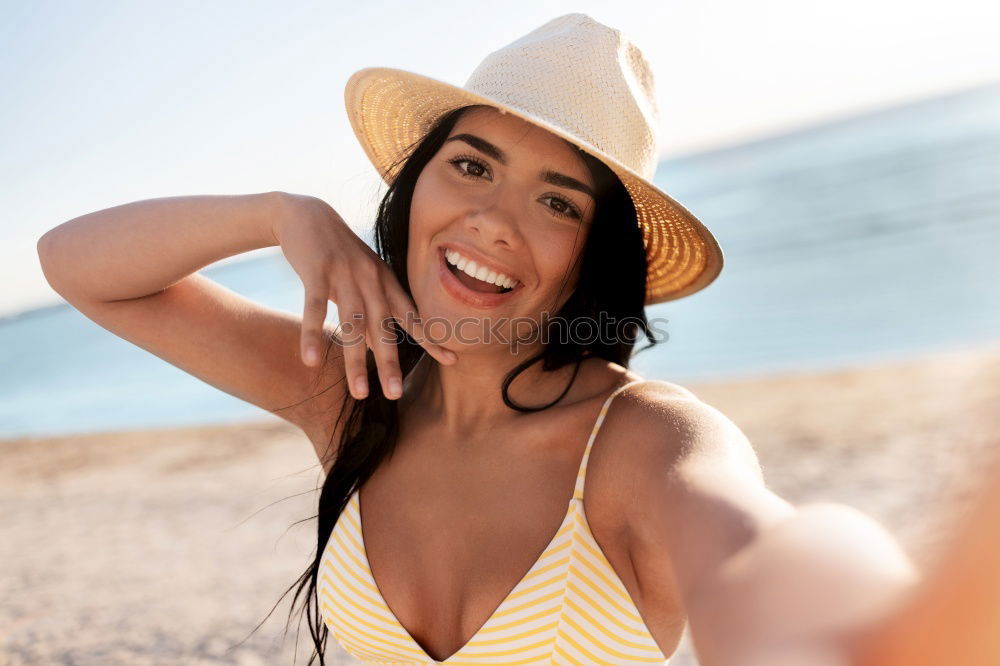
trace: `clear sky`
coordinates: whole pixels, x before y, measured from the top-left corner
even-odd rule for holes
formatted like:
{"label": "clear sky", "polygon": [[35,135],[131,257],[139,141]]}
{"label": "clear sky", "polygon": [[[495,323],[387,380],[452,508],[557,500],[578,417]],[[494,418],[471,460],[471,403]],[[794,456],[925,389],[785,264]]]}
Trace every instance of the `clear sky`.
{"label": "clear sky", "polygon": [[0,1],[0,267],[0,315],[58,301],[39,270],[34,243],[44,231],[78,215],[135,200],[184,194],[230,194],[282,190],[323,196],[357,228],[368,224],[379,182],[352,134],[343,108],[343,85],[354,70],[369,66],[395,66],[461,85],[484,56],[560,14],[580,11],[622,30],[643,50],[654,69],[662,118],[661,153],[666,158],[1000,79],[1000,4],[994,0],[756,0],[669,0],[452,2],[235,1],[5,1]]}

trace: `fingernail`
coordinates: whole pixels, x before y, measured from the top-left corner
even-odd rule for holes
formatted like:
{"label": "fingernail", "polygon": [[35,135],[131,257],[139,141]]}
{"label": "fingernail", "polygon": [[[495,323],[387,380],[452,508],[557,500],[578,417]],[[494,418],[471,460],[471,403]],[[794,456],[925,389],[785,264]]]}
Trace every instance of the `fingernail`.
{"label": "fingernail", "polygon": [[402,385],[400,379],[394,377],[388,380],[389,397],[393,398],[397,398],[401,395],[402,391]]}
{"label": "fingernail", "polygon": [[309,365],[314,365],[318,360],[318,353],[317,349],[313,346],[309,346],[306,350],[304,360]]}
{"label": "fingernail", "polygon": [[457,359],[457,354],[449,350],[444,350],[444,354],[446,358],[450,359],[452,361],[456,361]]}
{"label": "fingernail", "polygon": [[367,393],[367,379],[363,376],[358,376],[355,381],[355,391],[357,395],[361,397],[365,397]]}

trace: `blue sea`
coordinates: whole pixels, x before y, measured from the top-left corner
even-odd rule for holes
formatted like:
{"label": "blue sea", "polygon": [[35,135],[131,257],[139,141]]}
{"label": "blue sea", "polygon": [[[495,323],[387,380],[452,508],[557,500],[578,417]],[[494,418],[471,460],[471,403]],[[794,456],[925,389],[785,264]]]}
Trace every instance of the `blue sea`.
{"label": "blue sea", "polygon": [[[635,356],[633,367],[644,376],[679,382],[828,369],[1000,342],[1000,83],[819,125],[734,146],[668,160],[659,165],[655,181],[705,222],[714,231],[726,255],[726,267],[713,285],[690,297],[646,309],[667,334],[667,341]],[[103,431],[133,428],[232,422],[269,417],[267,413],[207,385],[97,326],[67,305],[26,312],[0,321],[0,437]],[[202,272],[235,291],[273,307],[300,313],[303,293],[298,279],[277,250],[239,262],[211,266]]]}

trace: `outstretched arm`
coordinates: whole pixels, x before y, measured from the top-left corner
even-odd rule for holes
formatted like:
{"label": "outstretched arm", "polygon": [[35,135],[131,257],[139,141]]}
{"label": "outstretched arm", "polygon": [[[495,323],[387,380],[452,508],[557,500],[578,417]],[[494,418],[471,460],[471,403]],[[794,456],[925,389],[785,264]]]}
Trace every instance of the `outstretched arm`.
{"label": "outstretched arm", "polygon": [[1000,461],[984,461],[986,473],[981,479],[979,488],[967,510],[952,512],[957,528],[937,564],[932,567],[908,604],[861,639],[853,666],[939,666],[943,664],[958,664],[972,666],[992,666],[1000,662],[1000,526]]}
{"label": "outstretched arm", "polygon": [[765,487],[755,452],[740,429],[714,407],[655,382],[647,382],[624,406],[619,416],[638,426],[630,440],[643,449],[634,458],[635,505],[622,513],[629,516],[628,539],[641,589],[662,586],[649,578],[663,571],[662,562],[669,562],[687,614],[694,646],[702,666],[848,666],[855,638],[902,605],[920,579],[916,568],[888,532],[866,515],[843,504],[817,503],[794,507]]}

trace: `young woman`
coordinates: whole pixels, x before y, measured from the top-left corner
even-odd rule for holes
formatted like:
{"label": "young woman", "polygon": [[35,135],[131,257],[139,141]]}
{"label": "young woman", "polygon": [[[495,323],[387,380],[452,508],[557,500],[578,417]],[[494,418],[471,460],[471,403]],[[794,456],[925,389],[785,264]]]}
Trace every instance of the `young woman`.
{"label": "young woman", "polygon": [[[656,112],[651,73],[639,50],[620,34],[580,13],[555,19],[485,59],[463,89],[398,70],[363,69],[347,84],[349,118],[365,150],[390,185],[376,216],[375,252],[356,237],[335,210],[318,198],[278,192],[243,196],[189,196],[136,202],[76,218],[45,234],[38,247],[47,279],[69,302],[100,325],[233,395],[281,415],[308,435],[326,475],[319,502],[316,558],[298,583],[321,664],[329,631],[354,656],[371,663],[662,663],[675,649],[688,619],[703,666],[834,662],[854,633],[885,613],[914,581],[912,566],[884,530],[846,506],[820,504],[794,508],[766,488],[753,448],[731,420],[675,382],[642,379],[627,368],[638,339],[654,340],[643,306],[689,295],[711,283],[722,267],[722,253],[711,234],[694,216],[650,182],[656,163]],[[277,244],[306,287],[302,319],[262,307],[209,281],[195,271],[227,256]],[[328,301],[336,303],[341,326],[324,325]]]}

